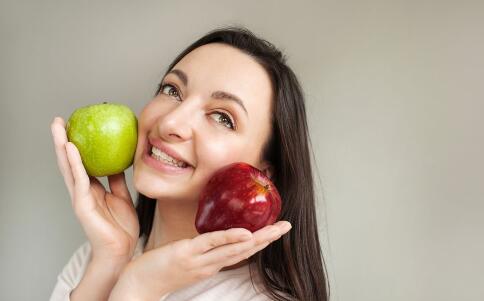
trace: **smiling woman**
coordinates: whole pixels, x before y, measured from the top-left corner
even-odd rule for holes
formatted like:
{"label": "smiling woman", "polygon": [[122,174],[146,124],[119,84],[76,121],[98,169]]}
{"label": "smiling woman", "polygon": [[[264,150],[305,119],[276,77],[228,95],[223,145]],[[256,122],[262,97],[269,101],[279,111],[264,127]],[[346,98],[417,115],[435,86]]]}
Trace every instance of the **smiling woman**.
{"label": "smiling woman", "polygon": [[[145,106],[138,119],[138,141],[134,162],[134,186],[139,194],[136,209],[129,195],[123,173],[108,178],[111,192],[107,192],[97,179],[87,177],[75,147],[66,141],[63,120],[57,119],[53,122],[52,129],[60,168],[71,191],[75,212],[85,231],[89,241],[76,252],[59,277],[50,300],[135,300],[263,300],[329,300],[329,286],[318,236],[307,123],[303,93],[295,75],[285,62],[284,55],[271,44],[243,28],[225,28],[210,32],[184,50],[169,66],[152,100]],[[282,198],[282,210],[279,222],[252,233],[242,228],[198,234],[194,224],[200,193],[214,172],[234,162],[245,162],[258,168],[273,180]]]}

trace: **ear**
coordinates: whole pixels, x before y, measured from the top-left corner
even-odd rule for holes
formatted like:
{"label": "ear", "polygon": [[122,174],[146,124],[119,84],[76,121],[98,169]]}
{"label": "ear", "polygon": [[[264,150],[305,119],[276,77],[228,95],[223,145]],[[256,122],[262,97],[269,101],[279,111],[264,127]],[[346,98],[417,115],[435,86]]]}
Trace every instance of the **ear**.
{"label": "ear", "polygon": [[260,169],[268,178],[272,180],[272,178],[274,174],[274,169],[272,165],[269,162],[265,161],[261,163],[260,168]]}

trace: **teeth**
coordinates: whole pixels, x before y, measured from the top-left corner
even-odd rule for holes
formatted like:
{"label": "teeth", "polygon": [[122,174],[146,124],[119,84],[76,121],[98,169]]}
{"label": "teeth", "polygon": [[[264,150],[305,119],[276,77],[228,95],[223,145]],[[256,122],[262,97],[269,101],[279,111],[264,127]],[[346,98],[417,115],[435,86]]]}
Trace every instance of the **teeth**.
{"label": "teeth", "polygon": [[187,165],[185,162],[177,160],[160,150],[153,146],[151,152],[152,150],[152,157],[153,157],[158,160],[163,161],[168,164],[174,166],[182,168],[186,167]]}

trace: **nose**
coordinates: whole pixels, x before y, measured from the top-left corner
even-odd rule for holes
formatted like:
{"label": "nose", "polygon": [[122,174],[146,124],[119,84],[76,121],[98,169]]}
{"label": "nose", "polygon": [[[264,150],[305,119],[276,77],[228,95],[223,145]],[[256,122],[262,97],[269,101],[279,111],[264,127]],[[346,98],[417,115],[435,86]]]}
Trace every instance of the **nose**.
{"label": "nose", "polygon": [[193,132],[193,124],[192,124],[194,112],[190,111],[189,107],[179,104],[166,114],[160,117],[158,121],[158,131],[163,139],[168,142],[180,142],[185,141],[191,139]]}

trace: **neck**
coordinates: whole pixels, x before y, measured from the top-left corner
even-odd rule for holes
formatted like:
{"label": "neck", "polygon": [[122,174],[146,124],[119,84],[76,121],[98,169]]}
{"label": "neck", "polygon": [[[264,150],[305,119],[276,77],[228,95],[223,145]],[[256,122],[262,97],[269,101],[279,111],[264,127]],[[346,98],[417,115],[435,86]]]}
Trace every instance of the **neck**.
{"label": "neck", "polygon": [[[158,200],[157,199],[152,229],[143,252],[158,248],[175,241],[189,238],[190,239],[199,235],[195,227],[195,219],[197,210],[197,206],[193,206],[193,204],[183,204],[183,203]],[[246,259],[234,265],[222,268],[222,270],[228,270],[240,267],[248,263],[250,261]]]}
{"label": "neck", "polygon": [[146,245],[145,251],[161,247],[171,242],[183,239],[196,237],[198,235],[194,223],[197,210],[197,207],[192,204],[184,204],[179,202],[175,202],[160,200],[156,200],[156,206],[152,229]]}

